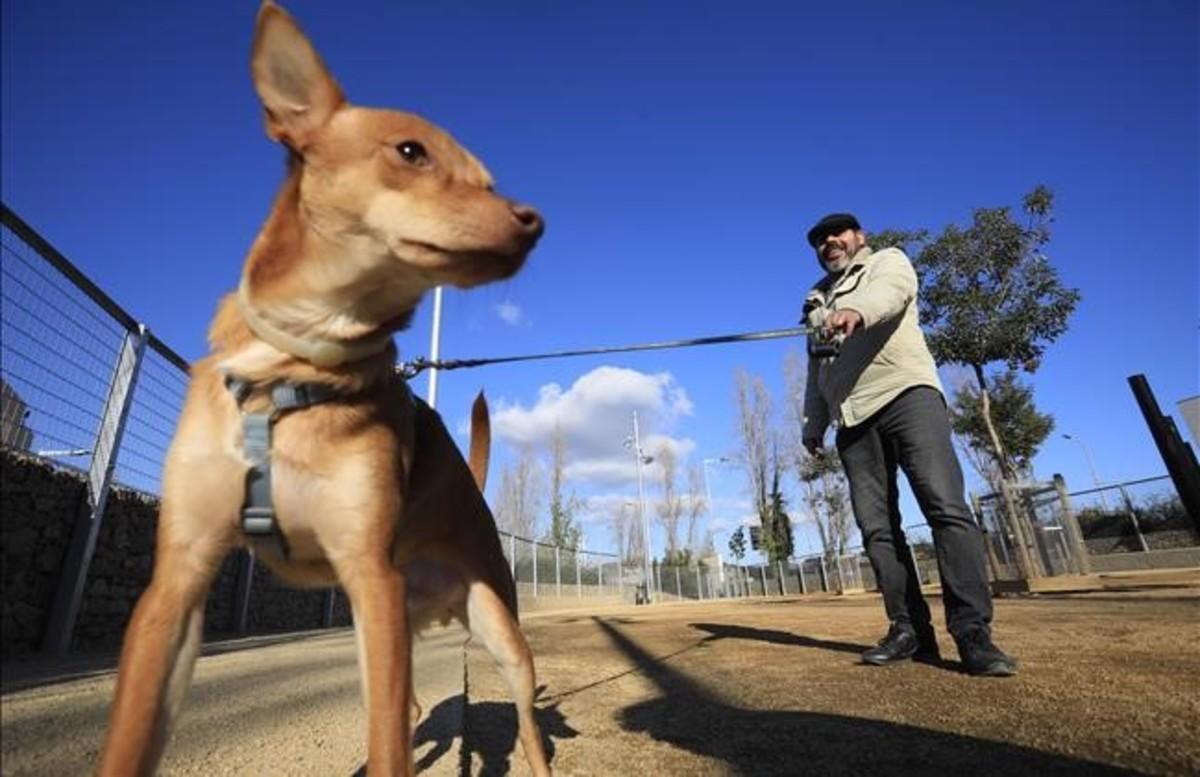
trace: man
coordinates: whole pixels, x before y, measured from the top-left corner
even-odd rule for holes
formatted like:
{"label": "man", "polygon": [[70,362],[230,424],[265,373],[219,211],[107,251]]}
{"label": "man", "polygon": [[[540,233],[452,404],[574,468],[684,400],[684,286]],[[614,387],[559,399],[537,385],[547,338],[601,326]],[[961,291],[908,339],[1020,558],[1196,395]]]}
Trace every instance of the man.
{"label": "man", "polygon": [[914,657],[937,657],[938,651],[929,613],[902,527],[898,503],[897,468],[903,469],[931,529],[936,547],[948,628],[956,643],[966,671],[975,675],[1006,676],[1016,673],[1016,662],[991,643],[992,606],[981,533],[965,503],[962,471],[952,445],[948,415],[936,367],[918,323],[916,274],[905,253],[895,248],[873,252],[856,217],[844,212],[822,218],[806,236],[826,274],[806,295],[803,323],[825,332],[837,347],[810,339],[803,443],[811,455],[820,455],[827,426],[836,424],[836,443],[850,486],[852,507],[891,622],[887,635],[861,658],[867,664],[884,665]]}

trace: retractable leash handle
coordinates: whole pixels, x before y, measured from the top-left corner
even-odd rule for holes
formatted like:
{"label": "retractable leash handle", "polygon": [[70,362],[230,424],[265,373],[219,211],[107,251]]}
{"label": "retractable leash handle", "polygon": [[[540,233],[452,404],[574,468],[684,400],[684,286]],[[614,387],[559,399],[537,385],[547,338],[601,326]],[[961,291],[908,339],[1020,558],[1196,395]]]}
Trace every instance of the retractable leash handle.
{"label": "retractable leash handle", "polygon": [[840,347],[846,336],[839,333],[835,334],[829,333],[822,329],[817,328],[810,331],[807,341],[807,352],[810,358],[836,358],[840,352]]}

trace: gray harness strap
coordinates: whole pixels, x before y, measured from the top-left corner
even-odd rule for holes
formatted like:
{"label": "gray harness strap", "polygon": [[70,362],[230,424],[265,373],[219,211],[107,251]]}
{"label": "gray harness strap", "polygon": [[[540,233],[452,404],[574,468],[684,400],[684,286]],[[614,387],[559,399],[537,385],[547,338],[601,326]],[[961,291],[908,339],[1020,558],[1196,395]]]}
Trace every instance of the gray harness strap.
{"label": "gray harness strap", "polygon": [[[300,384],[282,382],[271,385],[271,400],[273,407],[270,412],[252,413],[242,412],[245,455],[251,464],[246,476],[245,496],[241,513],[242,531],[251,539],[272,542],[286,559],[289,552],[286,540],[278,527],[271,494],[271,449],[272,427],[279,416],[286,411],[310,407],[343,396],[336,390],[324,384]],[[250,383],[228,374],[225,382],[240,408],[254,388]]]}

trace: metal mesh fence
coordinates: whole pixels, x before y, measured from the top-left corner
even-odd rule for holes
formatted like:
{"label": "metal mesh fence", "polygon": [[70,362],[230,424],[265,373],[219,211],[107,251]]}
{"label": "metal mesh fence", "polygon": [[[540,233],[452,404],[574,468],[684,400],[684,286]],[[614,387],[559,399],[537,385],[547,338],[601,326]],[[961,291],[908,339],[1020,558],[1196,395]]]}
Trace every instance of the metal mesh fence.
{"label": "metal mesh fence", "polygon": [[[162,462],[186,388],[186,362],[150,334],[25,223],[5,208],[0,240],[0,444],[87,472],[102,440],[116,447],[115,483],[157,495]],[[131,380],[135,392],[123,424],[118,421],[119,412],[110,406],[116,385]],[[144,348],[129,349],[144,338]]]}
{"label": "metal mesh fence", "polygon": [[116,482],[154,495],[160,492],[160,479],[162,464],[184,401],[187,384],[187,374],[157,351],[147,350],[141,365],[116,465]]}
{"label": "metal mesh fence", "polygon": [[47,261],[6,223],[0,230],[0,376],[3,383],[3,444],[86,470],[90,461],[114,368],[126,331],[102,307]]}

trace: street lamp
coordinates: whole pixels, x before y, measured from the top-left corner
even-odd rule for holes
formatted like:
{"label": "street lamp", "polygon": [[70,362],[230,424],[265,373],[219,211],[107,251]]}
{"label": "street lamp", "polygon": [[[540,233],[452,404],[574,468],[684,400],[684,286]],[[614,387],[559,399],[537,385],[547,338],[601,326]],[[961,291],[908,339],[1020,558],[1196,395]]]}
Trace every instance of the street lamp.
{"label": "street lamp", "polygon": [[1109,508],[1090,452],[1083,440],[1070,434],[1063,433],[1062,438],[1073,441],[1079,444],[1082,449],[1092,475],[1094,483],[1100,495],[1101,502],[1106,512],[1110,509]]}
{"label": "street lamp", "polygon": [[633,421],[633,436],[625,439],[625,447],[633,451],[637,465],[638,486],[639,500],[638,505],[639,515],[641,519],[644,537],[644,578],[646,582],[647,600],[651,597],[652,586],[651,581],[651,541],[649,523],[645,508],[643,477],[642,466],[653,462],[653,457],[645,454],[641,447],[638,420],[636,411],[632,413]]}
{"label": "street lamp", "polygon": [[715,458],[706,458],[702,460],[702,464],[705,482],[706,494],[710,507],[712,503],[712,497],[708,469],[710,464],[728,463],[731,460],[727,457],[723,456]]}
{"label": "street lamp", "polygon": [[[436,363],[440,356],[440,335],[442,312],[442,303],[443,289],[441,285],[434,288],[434,297],[430,354],[430,360]],[[427,402],[431,409],[436,409],[438,381],[438,369],[434,367],[429,370]]]}

